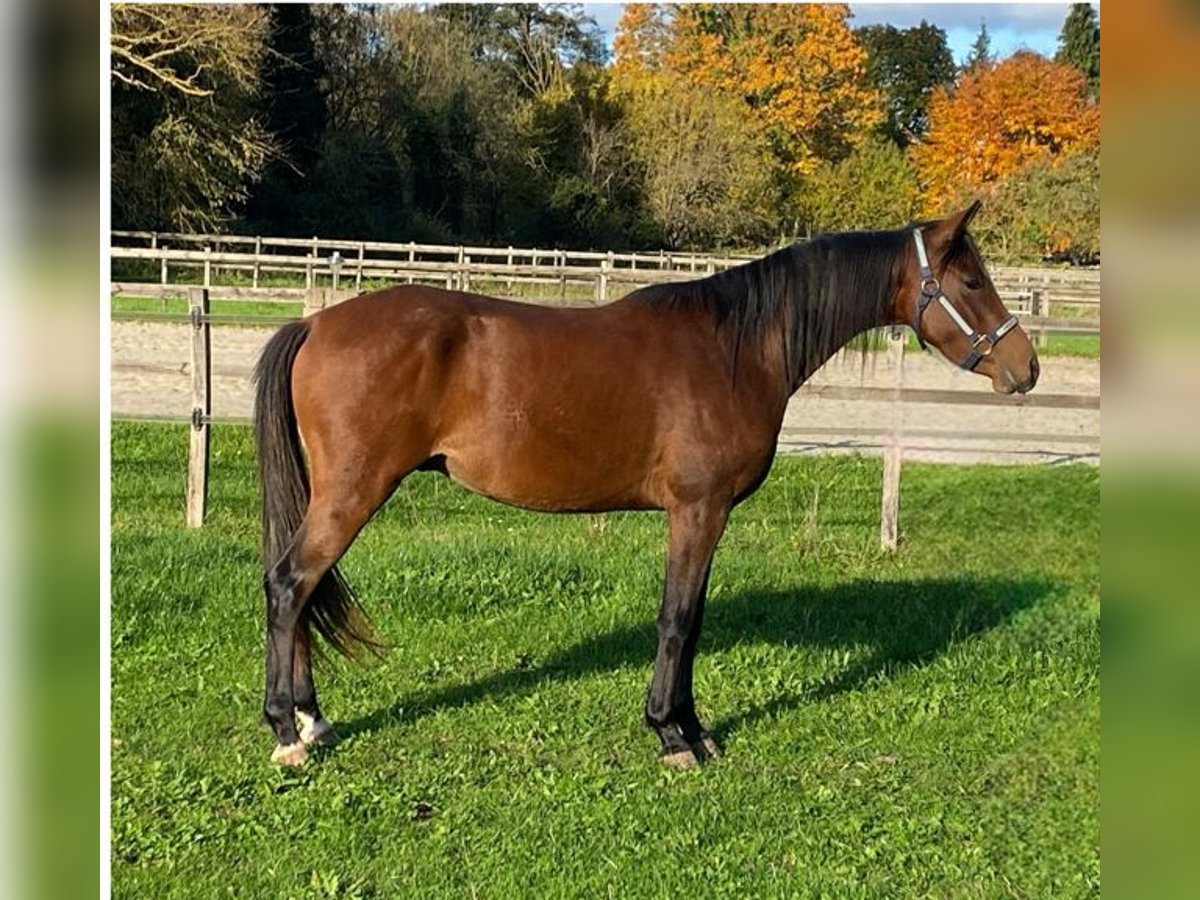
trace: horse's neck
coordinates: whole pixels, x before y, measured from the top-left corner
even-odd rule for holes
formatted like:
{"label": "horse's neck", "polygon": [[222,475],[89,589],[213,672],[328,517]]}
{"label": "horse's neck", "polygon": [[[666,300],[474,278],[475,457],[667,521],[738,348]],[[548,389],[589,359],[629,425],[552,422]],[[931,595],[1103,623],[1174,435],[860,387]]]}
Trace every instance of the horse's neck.
{"label": "horse's neck", "polygon": [[[785,375],[788,397],[795,393],[808,379],[828,361],[843,350],[856,338],[870,330],[890,324],[872,311],[863,310],[862,315],[838,319],[828,324],[829,330],[818,344],[810,344],[795,363],[794,370]],[[788,362],[783,359],[783,342],[781,338],[777,343],[780,348],[779,353],[786,374]],[[859,298],[847,298],[847,302],[854,302]],[[820,327],[814,323],[809,327]],[[800,341],[805,340],[802,334]]]}

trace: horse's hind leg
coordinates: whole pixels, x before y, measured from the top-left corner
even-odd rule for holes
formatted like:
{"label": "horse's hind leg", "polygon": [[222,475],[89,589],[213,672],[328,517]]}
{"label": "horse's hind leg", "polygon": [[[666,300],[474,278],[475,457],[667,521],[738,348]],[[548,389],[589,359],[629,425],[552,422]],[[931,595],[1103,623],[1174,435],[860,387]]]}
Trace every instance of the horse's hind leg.
{"label": "horse's hind leg", "polygon": [[[311,540],[312,507],[283,557],[264,577],[267,610],[265,718],[275,734],[278,743],[270,758],[285,765],[299,765],[307,759],[307,751],[297,731],[294,681],[298,630],[305,606],[321,578],[340,554],[321,553]],[[311,688],[311,675],[306,689],[301,678],[302,691]],[[315,690],[312,699],[315,704]]]}
{"label": "horse's hind leg", "polygon": [[[314,493],[303,521],[283,557],[264,577],[267,609],[266,689],[263,714],[278,740],[272,759],[287,765],[299,765],[307,759],[306,743],[328,735],[318,733],[317,722],[322,722],[311,675],[310,638],[303,612],[319,583],[346,550],[353,538],[391,491],[392,481],[381,481],[370,490],[362,483],[335,490],[321,488],[315,478]],[[302,734],[297,728],[297,717],[304,728]]]}

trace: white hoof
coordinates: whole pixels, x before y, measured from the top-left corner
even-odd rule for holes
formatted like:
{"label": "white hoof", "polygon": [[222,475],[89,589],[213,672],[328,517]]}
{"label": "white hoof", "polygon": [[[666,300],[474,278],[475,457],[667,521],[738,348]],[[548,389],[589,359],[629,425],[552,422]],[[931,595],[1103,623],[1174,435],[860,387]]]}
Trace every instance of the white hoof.
{"label": "white hoof", "polygon": [[296,718],[300,728],[299,736],[303,744],[310,746],[316,744],[328,744],[334,742],[337,737],[332,725],[324,718],[315,718],[303,712],[296,710]]}
{"label": "white hoof", "polygon": [[308,752],[303,742],[298,742],[288,745],[277,745],[271,755],[271,761],[281,765],[291,767],[303,765],[308,759]]}
{"label": "white hoof", "polygon": [[663,754],[660,758],[661,762],[670,767],[683,770],[694,768],[698,765],[698,761],[692,750],[688,749],[668,754]]}

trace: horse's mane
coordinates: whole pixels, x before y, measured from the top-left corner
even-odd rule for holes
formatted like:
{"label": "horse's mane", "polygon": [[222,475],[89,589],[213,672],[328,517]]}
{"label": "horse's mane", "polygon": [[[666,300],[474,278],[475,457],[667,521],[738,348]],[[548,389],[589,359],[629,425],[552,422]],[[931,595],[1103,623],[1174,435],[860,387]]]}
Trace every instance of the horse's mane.
{"label": "horse's mane", "polygon": [[807,377],[837,351],[850,335],[863,333],[884,321],[909,232],[897,231],[826,233],[806,242],[794,244],[763,257],[698,280],[648,286],[630,294],[628,300],[675,309],[707,310],[729,351],[732,364],[743,345],[761,345],[773,335],[782,340],[789,382],[793,385]]}

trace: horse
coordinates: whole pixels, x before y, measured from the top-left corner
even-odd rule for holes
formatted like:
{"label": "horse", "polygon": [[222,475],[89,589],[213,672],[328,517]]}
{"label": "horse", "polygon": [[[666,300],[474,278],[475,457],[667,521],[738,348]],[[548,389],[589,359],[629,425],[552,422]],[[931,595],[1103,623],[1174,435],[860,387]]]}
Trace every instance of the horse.
{"label": "horse", "polygon": [[668,523],[666,572],[657,622],[658,646],[643,721],[661,739],[661,759],[670,766],[688,768],[722,752],[696,713],[692,679],[712,559],[732,509],[761,486],[771,466],[788,399],[826,361],[857,336],[885,326],[909,325],[922,344],[991,381],[997,393],[1028,392],[1038,380],[1039,363],[1029,339],[999,297],[968,229],[979,201],[959,213],[894,230],[824,234],[701,279],[643,287],[610,304],[587,308],[550,308],[413,284],[366,293],[281,328],[266,345],[256,367],[255,437],[262,494],[262,545],[266,615],[265,719],[277,741],[271,759],[287,767],[305,763],[311,746],[337,738],[319,706],[312,673],[313,631],[346,655],[380,646],[336,564],[361,529],[410,472],[437,471],[465,488],[497,501],[547,513],[664,510]]}

